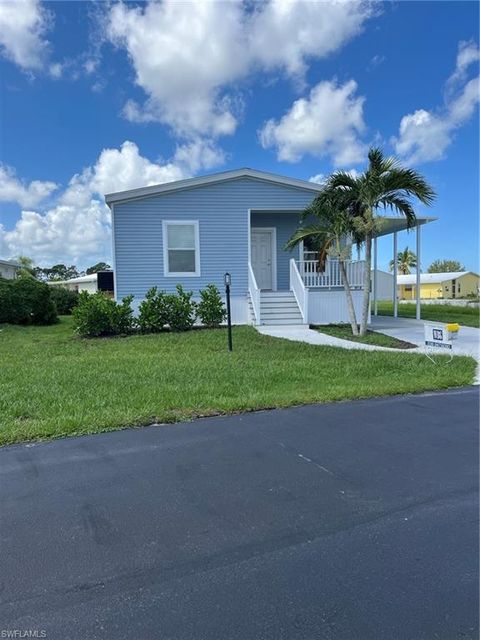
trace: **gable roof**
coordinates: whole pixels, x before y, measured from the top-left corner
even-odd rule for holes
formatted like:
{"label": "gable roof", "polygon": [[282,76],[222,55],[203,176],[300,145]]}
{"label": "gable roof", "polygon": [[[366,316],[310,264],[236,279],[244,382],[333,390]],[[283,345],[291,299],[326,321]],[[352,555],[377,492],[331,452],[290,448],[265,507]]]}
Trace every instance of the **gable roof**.
{"label": "gable roof", "polygon": [[139,188],[123,191],[105,194],[105,198],[106,202],[109,206],[117,202],[122,202],[134,199],[206,185],[246,177],[281,185],[310,190],[315,193],[321,190],[323,186],[312,182],[248,168],[242,168],[235,170],[227,171],[204,176]]}
{"label": "gable roof", "polygon": [[[425,284],[432,283],[430,284],[440,283],[454,279],[456,279],[469,273],[478,277],[478,275],[470,271],[461,271],[459,272],[451,272],[429,273],[420,274],[420,283]],[[410,274],[406,275],[397,275],[397,284],[402,285],[416,284],[416,274]]]}

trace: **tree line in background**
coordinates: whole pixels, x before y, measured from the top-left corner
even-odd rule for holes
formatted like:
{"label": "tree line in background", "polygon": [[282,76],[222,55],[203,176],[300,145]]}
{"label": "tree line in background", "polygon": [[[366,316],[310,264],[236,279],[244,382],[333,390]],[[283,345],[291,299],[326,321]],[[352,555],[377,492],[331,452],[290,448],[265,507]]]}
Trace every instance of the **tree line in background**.
{"label": "tree line in background", "polygon": [[53,265],[50,267],[41,267],[35,266],[34,262],[31,258],[24,256],[19,256],[15,261],[21,265],[20,275],[30,275],[41,281],[62,281],[111,269],[110,265],[101,261],[89,267],[84,271],[79,270],[75,265],[68,266],[61,263]]}
{"label": "tree line in background", "polygon": [[[397,269],[399,274],[406,275],[410,274],[412,269],[416,269],[417,265],[417,255],[406,246],[403,251],[399,251],[397,255]],[[438,259],[431,263],[427,270],[427,273],[446,273],[464,271],[466,270],[463,264],[456,260],[444,260]],[[393,271],[394,267],[394,260],[391,260],[389,264],[390,271]]]}

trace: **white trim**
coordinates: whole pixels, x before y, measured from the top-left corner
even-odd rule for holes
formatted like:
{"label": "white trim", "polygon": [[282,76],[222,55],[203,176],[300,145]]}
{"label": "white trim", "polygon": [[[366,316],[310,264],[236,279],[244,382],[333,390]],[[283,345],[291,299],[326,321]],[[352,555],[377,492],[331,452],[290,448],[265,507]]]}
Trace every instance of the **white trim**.
{"label": "white trim", "polygon": [[244,177],[248,177],[272,183],[279,184],[309,190],[313,192],[317,192],[321,191],[322,187],[315,183],[303,180],[248,168],[244,168],[235,170],[222,172],[200,177],[134,189],[124,191],[105,194],[105,200],[108,205],[115,202],[122,202],[133,199],[156,195],[162,193],[190,188]]}
{"label": "white trim", "polygon": [[[200,248],[199,225],[199,220],[179,220],[171,219],[169,220],[162,220],[163,259],[164,265],[164,277],[171,277],[182,278],[187,277],[198,277],[201,275],[200,268]],[[169,225],[185,225],[194,226],[195,248],[195,272],[169,272],[168,253],[168,240],[167,229]]]}
{"label": "white trim", "polygon": [[117,295],[117,286],[116,265],[116,261],[115,238],[116,240],[114,221],[114,206],[112,203],[111,212],[111,223],[112,245],[112,258],[113,280],[113,287],[114,299],[117,303],[118,300]]}
{"label": "white trim", "polygon": [[[276,227],[260,227],[252,226],[250,233],[251,234],[257,231],[260,232],[266,232],[270,233],[271,237],[271,254],[272,258],[271,262],[272,276],[271,280],[272,282],[272,291],[277,291],[277,231]],[[249,263],[251,261],[249,255]]]}

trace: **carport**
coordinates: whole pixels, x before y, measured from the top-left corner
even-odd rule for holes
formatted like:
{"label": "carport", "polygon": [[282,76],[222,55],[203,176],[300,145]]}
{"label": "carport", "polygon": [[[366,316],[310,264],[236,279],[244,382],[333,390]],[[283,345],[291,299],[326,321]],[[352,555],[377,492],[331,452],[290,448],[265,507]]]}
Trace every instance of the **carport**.
{"label": "carport", "polygon": [[381,217],[385,222],[381,230],[378,231],[374,238],[373,245],[373,288],[372,292],[373,304],[373,315],[378,316],[377,282],[378,244],[378,238],[391,235],[393,236],[393,283],[392,290],[393,316],[398,318],[398,305],[397,282],[398,270],[397,259],[398,248],[397,237],[399,232],[406,230],[411,230],[415,229],[416,241],[416,254],[417,258],[416,275],[416,319],[421,320],[420,290],[421,234],[421,227],[426,224],[434,221],[438,219],[437,217],[423,217],[417,216],[414,227],[409,227],[406,218],[393,217]]}

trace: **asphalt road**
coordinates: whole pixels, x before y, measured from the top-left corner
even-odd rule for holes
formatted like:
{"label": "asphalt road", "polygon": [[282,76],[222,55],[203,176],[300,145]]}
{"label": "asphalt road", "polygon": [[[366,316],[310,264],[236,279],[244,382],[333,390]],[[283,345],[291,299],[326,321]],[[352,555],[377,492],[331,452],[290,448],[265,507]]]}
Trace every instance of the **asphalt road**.
{"label": "asphalt road", "polygon": [[478,508],[478,387],[443,393],[324,405],[201,420],[189,424],[155,427],[0,449],[1,537],[1,581],[0,634],[7,630],[36,630],[50,639],[207,640],[452,639],[478,638]]}

